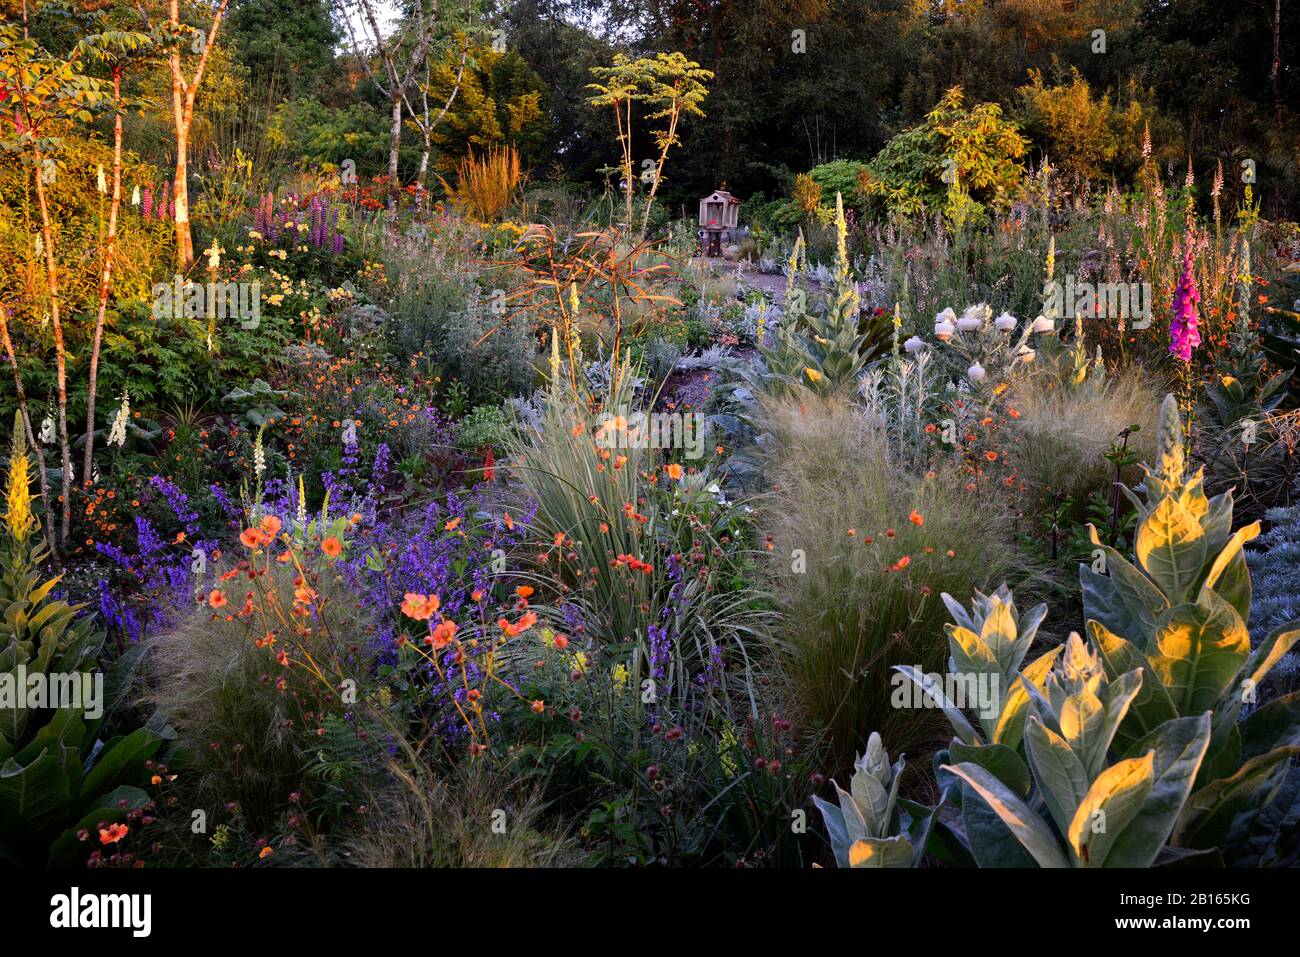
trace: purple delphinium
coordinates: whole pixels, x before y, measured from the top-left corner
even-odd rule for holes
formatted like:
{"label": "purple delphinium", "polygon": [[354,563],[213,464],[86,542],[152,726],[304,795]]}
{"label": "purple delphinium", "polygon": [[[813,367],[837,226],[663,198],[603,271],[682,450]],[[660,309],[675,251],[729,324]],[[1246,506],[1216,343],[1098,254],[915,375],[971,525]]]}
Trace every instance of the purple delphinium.
{"label": "purple delphinium", "polygon": [[1170,328],[1170,352],[1185,362],[1190,362],[1193,351],[1201,342],[1197,309],[1200,297],[1194,274],[1194,256],[1192,242],[1189,236],[1184,254],[1183,270],[1174,294],[1174,310]]}

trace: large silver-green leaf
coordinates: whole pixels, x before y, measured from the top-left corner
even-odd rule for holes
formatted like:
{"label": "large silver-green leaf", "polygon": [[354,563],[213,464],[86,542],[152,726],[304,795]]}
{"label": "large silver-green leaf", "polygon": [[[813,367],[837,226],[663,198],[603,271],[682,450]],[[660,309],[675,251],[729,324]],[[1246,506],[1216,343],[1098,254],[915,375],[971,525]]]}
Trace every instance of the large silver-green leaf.
{"label": "large silver-green leaf", "polygon": [[956,735],[965,743],[976,743],[980,741],[980,737],[961,710],[947,698],[941,683],[915,666],[907,665],[896,665],[895,670],[909,678],[916,685],[942,710],[952,726]]}
{"label": "large silver-green leaf", "polygon": [[1214,708],[1232,684],[1250,654],[1250,639],[1245,623],[1229,603],[1209,592],[1201,604],[1181,603],[1158,617],[1153,645],[1148,658],[1152,669],[1169,692],[1170,698],[1181,716],[1197,714]]}
{"label": "large silver-green leaf", "polygon": [[1117,634],[1143,650],[1154,626],[1155,616],[1168,607],[1169,603],[1163,593],[1137,568],[1113,548],[1103,546],[1107,575],[1094,572],[1088,564],[1080,564],[1080,578],[1085,620],[1097,620]]}
{"label": "large silver-green leaf", "polygon": [[826,801],[814,794],[813,799],[815,805],[821,814],[828,833],[838,868],[849,868],[848,849],[851,844],[842,810],[836,805]]}
{"label": "large silver-green leaf", "polygon": [[[1138,693],[1133,700],[1113,742],[1118,751],[1127,752],[1133,743],[1178,714],[1168,691],[1154,673],[1149,681],[1145,675]],[[1090,620],[1087,624],[1089,635],[1102,657],[1108,677],[1115,681],[1122,675],[1135,670],[1150,668],[1147,659],[1137,647],[1116,635],[1099,622]]]}
{"label": "large silver-green leaf", "polygon": [[1256,792],[1276,783],[1285,772],[1292,757],[1300,751],[1300,746],[1278,748],[1250,759],[1231,777],[1219,779],[1195,791],[1186,802],[1175,826],[1172,840],[1176,845],[1197,848],[1213,847],[1224,841],[1236,815],[1255,796]]}
{"label": "large silver-green leaf", "polygon": [[1106,867],[1151,867],[1168,839],[1188,797],[1209,744],[1210,734],[1210,718],[1208,714],[1174,719],[1161,726],[1141,740],[1133,750],[1139,754],[1153,753],[1154,783],[1139,813],[1114,841],[1106,858]]}
{"label": "large silver-green leaf", "polygon": [[1026,725],[1025,738],[1027,750],[1041,794],[1054,820],[1062,833],[1066,832],[1080,803],[1089,790],[1089,777],[1082,763],[1065,739],[1045,726],[1037,716],[1031,714]]}
{"label": "large silver-green leaf", "polygon": [[1135,543],[1135,553],[1139,564],[1159,587],[1172,604],[1186,602],[1193,597],[1192,591],[1200,581],[1207,558],[1207,542],[1201,522],[1185,500],[1171,495],[1162,499],[1139,526]]}
{"label": "large silver-green leaf", "polygon": [[1300,642],[1300,621],[1292,621],[1278,626],[1272,630],[1252,653],[1244,669],[1243,679],[1251,681],[1256,687],[1264,679],[1276,664]]}
{"label": "large silver-green leaf", "polygon": [[1136,669],[1120,676],[1110,682],[1104,720],[1095,741],[1086,754],[1082,756],[1089,779],[1095,778],[1106,764],[1107,756],[1120,726],[1141,689],[1144,671]]}
{"label": "large silver-green leaf", "polygon": [[1248,759],[1266,753],[1276,747],[1300,745],[1300,690],[1269,701],[1251,713],[1240,725],[1242,742],[1241,757]]}
{"label": "large silver-green leaf", "polygon": [[849,866],[853,868],[912,868],[915,854],[913,847],[906,837],[899,835],[887,838],[872,838],[856,841],[850,846],[848,854]]}
{"label": "large silver-green leaf", "polygon": [[992,773],[1015,793],[1023,797],[1028,797],[1032,784],[1029,769],[1016,751],[1004,745],[996,744],[973,746],[954,741],[949,748],[950,759],[954,763],[975,763],[984,767]]}
{"label": "large silver-green leaf", "polygon": [[1120,834],[1138,815],[1154,784],[1153,753],[1149,752],[1142,757],[1126,759],[1108,767],[1097,777],[1080,803],[1068,828],[1066,836],[1076,861],[1084,867],[1104,867],[1111,847]]}
{"label": "large silver-green leaf", "polygon": [[1010,693],[1004,696],[1001,711],[994,729],[993,741],[1015,749],[1020,746],[1031,699],[1024,683],[1028,682],[1033,688],[1041,690],[1048,674],[1064,646],[1059,644],[1031,663],[1012,684]]}
{"label": "large silver-green leaf", "polygon": [[1070,866],[1055,837],[1044,821],[1029,808],[990,772],[976,764],[945,765],[947,770],[962,778],[999,818],[1041,867],[1065,868]]}

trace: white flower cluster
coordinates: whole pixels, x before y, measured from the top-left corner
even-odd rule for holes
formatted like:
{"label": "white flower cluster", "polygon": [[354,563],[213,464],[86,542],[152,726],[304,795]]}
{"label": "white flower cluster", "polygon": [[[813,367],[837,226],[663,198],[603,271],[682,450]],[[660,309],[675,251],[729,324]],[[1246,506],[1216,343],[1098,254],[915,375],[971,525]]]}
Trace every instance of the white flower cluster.
{"label": "white flower cluster", "polygon": [[[1043,335],[1053,333],[1056,325],[1052,319],[1041,316],[1026,324],[1017,342],[1012,346],[1011,336],[1022,321],[1005,311],[994,318],[990,307],[983,302],[970,306],[959,316],[949,307],[935,315],[934,336],[941,343],[958,347],[973,359],[965,372],[970,383],[980,383],[989,376],[983,359],[995,355],[1004,360],[1008,350],[1011,356],[1007,366],[1032,362],[1037,352],[1028,344],[1029,334]],[[902,343],[904,350],[914,356],[929,348],[931,344],[915,334]]]}

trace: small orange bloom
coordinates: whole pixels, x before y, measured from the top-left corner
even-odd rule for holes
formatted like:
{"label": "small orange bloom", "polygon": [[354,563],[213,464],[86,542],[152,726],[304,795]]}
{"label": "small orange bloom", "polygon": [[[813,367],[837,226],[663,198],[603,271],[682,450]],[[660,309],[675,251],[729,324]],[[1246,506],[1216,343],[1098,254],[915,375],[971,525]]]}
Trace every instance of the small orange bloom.
{"label": "small orange bloom", "polygon": [[543,699],[535,699],[531,705],[531,710],[535,713],[542,714],[545,708],[545,705]]}
{"label": "small orange bloom", "polygon": [[924,517],[916,510],[912,510],[909,515],[909,521],[918,526],[924,526]]}
{"label": "small orange bloom", "polygon": [[273,538],[282,530],[282,523],[280,519],[273,515],[266,515],[261,520],[258,527],[268,540]]}
{"label": "small orange bloom", "polygon": [[454,621],[448,620],[443,620],[433,630],[430,637],[430,642],[435,648],[440,649],[446,647],[456,635],[458,631],[458,626]]}
{"label": "small orange bloom", "polygon": [[416,593],[406,593],[401,608],[402,613],[415,620],[428,620],[440,608],[440,599],[435,595],[426,596]]}
{"label": "small orange bloom", "polygon": [[532,612],[527,612],[515,623],[511,623],[504,618],[499,619],[497,624],[501,631],[508,637],[514,637],[522,633],[535,625],[538,619],[537,615]]}
{"label": "small orange bloom", "polygon": [[269,856],[273,853],[273,848],[267,844],[259,853],[259,859],[264,859]]}
{"label": "small orange bloom", "polygon": [[227,604],[228,600],[222,591],[218,589],[215,589],[210,592],[208,599],[210,607],[214,608],[221,608]]}
{"label": "small orange bloom", "polygon": [[117,843],[124,839],[130,830],[127,825],[120,823],[114,823],[105,828],[99,828],[99,835],[100,843],[104,845]]}
{"label": "small orange bloom", "polygon": [[240,536],[240,540],[243,545],[250,549],[255,549],[261,547],[264,543],[264,536],[258,529],[252,528],[248,528],[241,532]]}
{"label": "small orange bloom", "polygon": [[672,463],[665,466],[665,471],[669,478],[679,482],[683,478],[684,471],[681,465],[676,463]]}
{"label": "small orange bloom", "polygon": [[330,536],[323,540],[321,547],[324,554],[331,559],[337,558],[342,553],[342,543],[334,536]]}
{"label": "small orange bloom", "polygon": [[461,517],[456,517],[445,523],[444,528],[445,531],[453,531],[461,524]]}

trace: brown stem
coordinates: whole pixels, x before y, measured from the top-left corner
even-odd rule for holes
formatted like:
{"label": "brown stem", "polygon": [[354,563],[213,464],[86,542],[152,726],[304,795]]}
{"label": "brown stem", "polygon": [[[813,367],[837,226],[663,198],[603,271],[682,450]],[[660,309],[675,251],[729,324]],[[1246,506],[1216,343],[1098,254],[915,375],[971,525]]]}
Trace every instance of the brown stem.
{"label": "brown stem", "polygon": [[38,145],[35,150],[35,185],[41,218],[47,281],[50,297],[50,308],[55,347],[60,449],[62,468],[62,495],[60,540],[66,542],[70,531],[71,497],[71,456],[67,428],[67,397],[66,356],[61,318],[59,309],[57,269],[55,261],[52,224],[42,176],[43,166],[43,152]]}
{"label": "brown stem", "polygon": [[89,368],[86,418],[87,422],[82,477],[83,486],[89,487],[92,478],[98,369],[113,267],[118,215],[121,201],[122,133],[121,90],[122,67],[114,67],[112,74],[115,106],[114,145],[112,168],[113,188],[99,293],[99,300]]}

